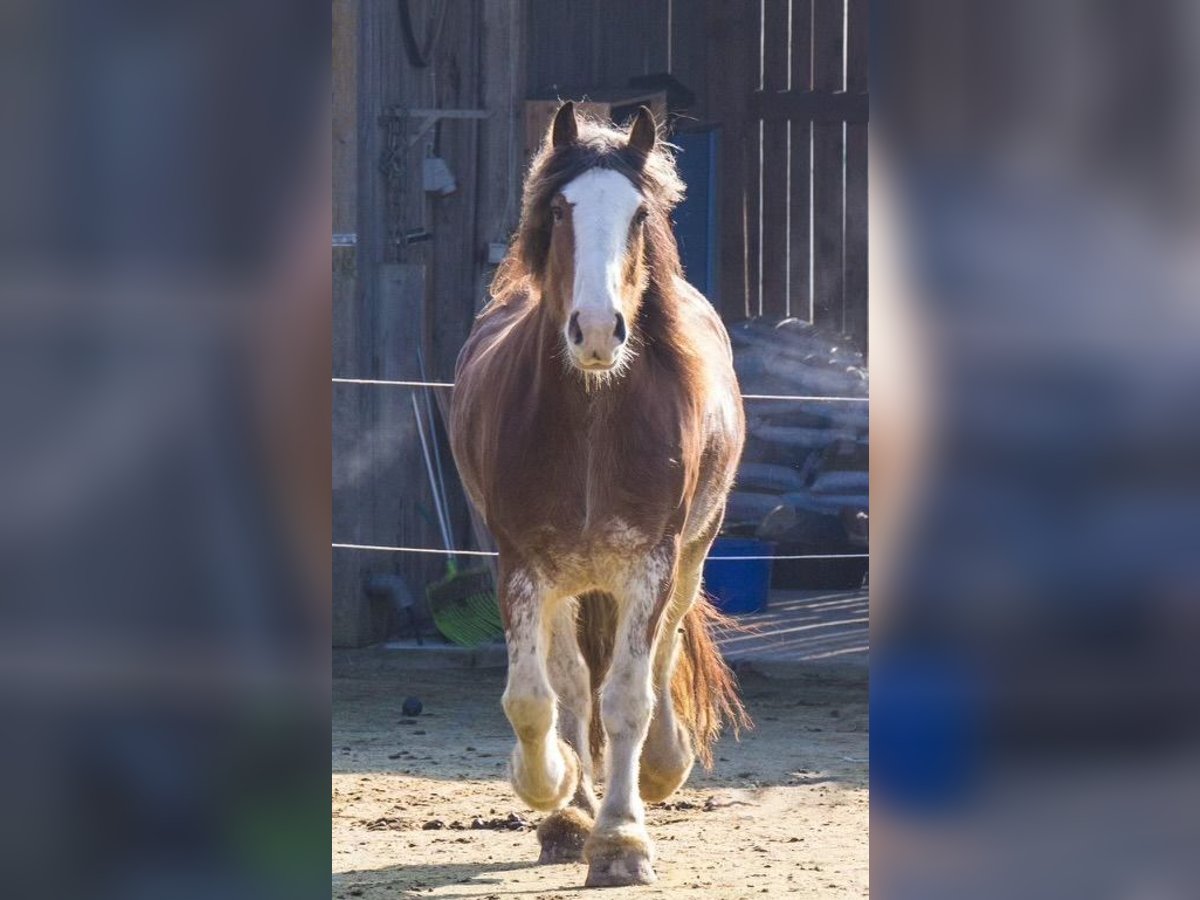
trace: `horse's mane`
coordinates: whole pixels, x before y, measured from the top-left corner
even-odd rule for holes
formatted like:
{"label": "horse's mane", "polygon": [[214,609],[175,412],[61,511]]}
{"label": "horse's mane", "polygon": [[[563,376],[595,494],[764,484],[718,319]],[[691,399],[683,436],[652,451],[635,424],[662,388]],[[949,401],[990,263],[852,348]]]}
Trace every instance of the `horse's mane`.
{"label": "horse's mane", "polygon": [[548,132],[532,161],[524,185],[521,216],[515,237],[491,284],[491,297],[501,301],[515,293],[536,292],[545,270],[550,245],[551,217],[550,207],[553,197],[570,182],[592,168],[604,168],[622,173],[644,195],[649,213],[645,229],[651,296],[668,297],[674,292],[674,279],[683,274],[670,219],[671,210],[684,198],[684,184],[677,173],[672,147],[660,138],[648,155],[629,147],[627,132],[576,112],[578,136],[571,144],[555,148]]}

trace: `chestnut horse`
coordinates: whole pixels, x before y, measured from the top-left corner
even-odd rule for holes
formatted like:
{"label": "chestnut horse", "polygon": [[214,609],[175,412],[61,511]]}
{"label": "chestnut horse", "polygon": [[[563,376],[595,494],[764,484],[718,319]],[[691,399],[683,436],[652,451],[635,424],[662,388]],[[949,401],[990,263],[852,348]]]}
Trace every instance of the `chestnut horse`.
{"label": "chestnut horse", "polygon": [[[510,660],[502,705],[518,740],[510,762],[515,792],[534,809],[554,811],[539,827],[543,861],[586,858],[588,886],[654,882],[652,843],[645,829],[643,801],[663,801],[686,780],[696,754],[711,765],[711,746],[725,722],[748,724],[732,678],[709,633],[716,615],[700,590],[702,563],[718,530],[744,440],[744,416],[727,333],[710,303],[684,281],[669,216],[684,191],[668,148],[659,140],[651,113],[641,108],[628,133],[578,117],[569,101],[560,108],[526,179],[519,231],[492,284],[492,296],[459,356],[451,417],[452,447],[462,480],[499,546],[499,597]],[[606,760],[604,800],[598,807],[592,785],[601,754]]]}

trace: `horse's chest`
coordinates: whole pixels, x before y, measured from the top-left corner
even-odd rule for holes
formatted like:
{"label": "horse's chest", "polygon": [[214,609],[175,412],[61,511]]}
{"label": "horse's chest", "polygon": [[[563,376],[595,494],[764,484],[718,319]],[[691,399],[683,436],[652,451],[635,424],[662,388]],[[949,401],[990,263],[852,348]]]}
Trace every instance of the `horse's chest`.
{"label": "horse's chest", "polygon": [[[504,497],[496,513],[514,524],[532,527],[552,526],[556,531],[573,539],[599,539],[604,543],[621,543],[628,538],[628,529],[655,531],[678,505],[684,479],[677,430],[650,427],[647,422],[602,420],[575,424],[574,428],[563,428],[563,423],[546,421],[526,431],[505,450],[497,482]],[[606,523],[621,523],[608,530]]]}

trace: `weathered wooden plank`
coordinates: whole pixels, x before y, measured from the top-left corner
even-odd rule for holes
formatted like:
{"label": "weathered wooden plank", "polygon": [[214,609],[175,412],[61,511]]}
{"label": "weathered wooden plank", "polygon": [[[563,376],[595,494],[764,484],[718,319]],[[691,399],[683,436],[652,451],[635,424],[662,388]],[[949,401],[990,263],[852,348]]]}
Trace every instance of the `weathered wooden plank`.
{"label": "weathered wooden plank", "polygon": [[[762,123],[761,218],[761,292],[759,311],[762,315],[780,317],[787,316],[788,248],[788,124],[785,119]],[[788,0],[765,0],[763,6],[762,63],[763,77],[761,95],[772,96],[788,90],[790,81],[789,26],[790,5]]]}
{"label": "weathered wooden plank", "polygon": [[[868,119],[869,109],[866,94],[845,94],[839,89],[823,91],[796,91],[785,93],[756,92],[750,96],[750,114],[767,121],[806,120],[826,124],[839,124],[843,122],[865,123]],[[840,81],[841,72],[839,67],[838,76]]]}
{"label": "weathered wooden plank", "polygon": [[[475,234],[479,155],[479,120],[447,120],[439,122],[434,151],[446,162],[457,181],[457,190],[446,196],[428,195],[434,237],[432,244],[432,289],[426,296],[427,343],[425,347],[425,371],[430,380],[452,380],[456,357],[468,334],[477,306],[475,295],[478,273],[487,259],[480,254]],[[437,106],[451,109],[475,109],[480,105],[479,37],[481,8],[464,0],[455,0],[449,9],[434,55],[439,74],[437,81]]]}
{"label": "weathered wooden plank", "polygon": [[[436,381],[452,381],[458,352],[468,335],[479,304],[477,294],[487,255],[476,232],[481,165],[486,165],[480,151],[480,133],[484,120],[449,120],[441,122],[434,149],[456,176],[458,190],[447,196],[428,195],[434,234],[432,245],[432,289],[427,292],[425,318],[428,340],[424,357],[424,378]],[[482,5],[468,0],[445,0],[451,2],[434,56],[438,71],[436,103],[439,108],[474,109],[483,107],[481,65]],[[457,544],[469,537],[469,518],[463,493],[454,488],[456,480],[451,463],[446,474],[451,480],[446,497],[452,541]],[[451,460],[448,446],[434,430],[427,434],[432,449],[436,440],[443,463]],[[502,176],[486,173],[490,179],[502,180]]]}
{"label": "weathered wooden plank", "polygon": [[[474,4],[456,0],[438,45],[441,96],[434,97],[428,72],[412,68],[400,50],[397,4],[348,4],[357,11],[356,148],[357,225],[355,250],[358,266],[354,302],[344,305],[334,319],[339,375],[417,379],[416,349],[422,345],[427,265],[430,284],[459,276],[448,271],[454,266],[469,283],[475,268],[474,253],[437,248],[438,239],[450,244],[445,228],[472,235],[477,147],[450,134],[449,129],[478,129],[476,120],[457,120],[446,128],[447,141],[437,144],[458,177],[462,195],[451,195],[467,208],[455,212],[431,210],[420,182],[424,143],[417,143],[408,159],[398,157],[391,173],[383,172],[388,132],[380,117],[390,106],[404,109],[446,106],[469,108],[476,106],[478,77],[474,68]],[[338,541],[436,548],[441,542],[413,421],[410,390],[340,385],[334,395],[334,536]],[[350,647],[386,638],[363,588],[365,580],[379,571],[402,575],[419,598],[427,582],[444,572],[444,559],[422,555],[337,551],[334,556],[334,642]],[[435,240],[407,246],[391,241],[395,227],[429,226]],[[413,0],[414,25],[423,30],[438,7],[427,0]],[[469,290],[461,300],[465,310],[472,300]],[[451,216],[452,221],[438,221],[439,214]]]}
{"label": "weathered wooden plank", "polygon": [[[426,547],[440,545],[440,536],[421,510],[434,510],[414,425],[410,390],[346,385],[335,388],[333,411],[333,538],[340,542]],[[437,557],[338,550],[334,552],[334,641],[336,646],[358,646],[385,638],[363,586],[372,573],[399,573],[419,597],[425,584],[440,575],[442,563]],[[377,284],[371,293],[378,301],[371,311],[370,345],[384,377],[411,378],[403,350],[419,327],[425,276],[423,265],[390,263],[377,267]]]}
{"label": "weathered wooden plank", "polygon": [[813,280],[812,319],[815,323],[831,327],[841,327],[843,293],[843,267],[842,126],[818,125],[813,126]]}
{"label": "weathered wooden plank", "polygon": [[720,177],[719,218],[719,289],[712,299],[727,320],[747,315],[749,299],[746,271],[746,174],[748,139],[747,94],[754,86],[747,75],[737,73],[757,72],[757,64],[750,68],[752,36],[756,43],[758,16],[758,3],[751,0],[704,0],[705,42],[710,49],[711,60],[729,75],[710,79],[708,102],[710,118],[721,126],[719,154]]}
{"label": "weathered wooden plank", "polygon": [[[843,303],[843,124],[813,123],[813,217],[814,221],[813,298],[813,322],[840,329],[842,323]],[[813,91],[830,92],[843,90],[843,4],[838,0],[813,0]]]}
{"label": "weathered wooden plank", "polygon": [[[338,234],[354,234],[357,241],[358,215],[357,198],[358,132],[356,115],[358,79],[358,3],[354,0],[335,0],[332,19],[333,34],[332,83],[332,145],[333,233]],[[357,245],[332,247],[333,269],[332,355],[334,373],[348,371],[354,360],[354,346],[357,282]]]}
{"label": "weathered wooden plank", "polygon": [[[371,343],[378,292],[377,275],[386,250],[385,222],[386,186],[378,168],[383,145],[378,119],[383,104],[397,95],[396,68],[386,61],[388,41],[399,41],[395,6],[356,4],[334,7],[335,22],[350,28],[350,5],[356,14],[356,82],[354,116],[355,125],[357,224],[356,235],[357,280],[352,303],[334,311],[334,346],[340,374],[368,377],[376,374],[372,366]],[[363,511],[370,498],[361,478],[350,476],[357,460],[366,459],[362,436],[375,420],[375,399],[367,392],[337,390],[333,400],[333,488],[332,533],[337,541],[354,541],[361,532]],[[333,640],[335,646],[360,646],[383,637],[374,631],[367,598],[362,589],[363,574],[379,563],[359,554],[333,553]]]}
{"label": "weathered wooden plank", "polygon": [[[527,3],[523,0],[483,0],[480,44],[481,64],[481,105],[490,115],[481,123],[476,178],[477,192],[475,237],[477,254],[486,261],[489,244],[507,244],[516,225],[520,209],[522,178],[527,161],[522,149],[521,115],[525,93],[527,56],[525,49]],[[474,291],[476,303],[482,303],[494,266],[484,264]]]}
{"label": "weathered wooden plank", "polygon": [[870,0],[848,0],[847,11],[846,60],[846,81],[845,90],[851,94],[866,93],[869,89],[869,14]]}
{"label": "weathered wooden plank", "polygon": [[853,337],[859,348],[866,354],[868,349],[868,234],[868,125],[852,124],[846,127],[846,160],[844,260],[844,303],[843,330]]}
{"label": "weathered wooden plank", "polygon": [[333,9],[332,76],[332,146],[333,232],[338,233],[353,233],[357,227],[356,180],[357,168],[357,125],[355,117],[358,75],[358,3],[353,0],[335,0]]}
{"label": "weathered wooden plank", "polygon": [[669,70],[678,80],[695,94],[697,103],[686,113],[701,122],[709,120],[709,74],[716,67],[715,75],[719,78],[724,77],[723,67],[726,63],[720,46],[712,48],[706,38],[706,25],[703,6],[697,3],[683,4],[676,2],[672,6],[670,20],[670,43],[671,49]]}
{"label": "weathered wooden plank", "polygon": [[790,88],[794,91],[806,91],[812,88],[812,48],[813,0],[791,0],[791,32],[792,36],[791,63],[792,74]]}
{"label": "weathered wooden plank", "polygon": [[[790,147],[789,162],[789,250],[788,311],[790,315],[809,318],[811,313],[811,254],[810,249],[811,189],[811,125],[805,116],[789,120]],[[792,0],[791,19],[791,92],[810,91],[812,74],[812,0]]]}
{"label": "weathered wooden plank", "polygon": [[605,3],[584,4],[592,7],[595,18],[593,42],[597,49],[597,72],[592,87],[624,87],[633,76],[666,71],[667,49],[667,0],[606,0]]}
{"label": "weathered wooden plank", "polygon": [[[851,335],[865,355],[868,351],[868,299],[869,289],[868,234],[868,127],[864,124],[849,124],[846,129],[845,242],[845,297],[844,330]],[[869,88],[869,0],[849,0],[847,9],[846,62],[846,89],[848,93],[865,95]]]}
{"label": "weathered wooden plank", "polygon": [[600,61],[596,38],[598,3],[564,3],[559,0],[529,0],[529,10],[526,20],[526,46],[528,54],[528,75],[527,88],[531,97],[549,93],[578,90],[582,87],[595,85],[600,73]]}
{"label": "weathered wooden plank", "polygon": [[[442,547],[434,506],[412,409],[412,389],[356,387],[370,403],[360,434],[368,474],[361,483],[356,543],[422,547]],[[375,339],[377,356],[384,360],[383,378],[416,379],[414,353],[415,335],[420,334],[423,311],[419,300],[428,294],[426,267],[420,264],[390,263],[380,267],[378,321]],[[402,575],[423,601],[424,586],[442,575],[445,560],[421,554],[398,554],[393,560],[375,559],[373,571],[395,571]]]}
{"label": "weathered wooden plank", "polygon": [[[762,123],[752,116],[747,118],[742,137],[744,148],[745,180],[744,197],[745,249],[746,316],[760,315],[762,306],[761,258],[762,143],[763,132]],[[763,21],[761,4],[757,9],[752,9],[748,22],[750,32],[743,71],[749,81],[761,90],[762,85],[761,54]]]}
{"label": "weathered wooden plank", "polygon": [[[641,44],[640,74],[662,73],[668,71],[668,49],[670,37],[670,26],[668,7],[672,5],[671,0],[643,0],[639,5],[642,9],[644,17],[641,24],[643,31],[643,40]],[[675,12],[680,14],[682,4],[674,2]]]}

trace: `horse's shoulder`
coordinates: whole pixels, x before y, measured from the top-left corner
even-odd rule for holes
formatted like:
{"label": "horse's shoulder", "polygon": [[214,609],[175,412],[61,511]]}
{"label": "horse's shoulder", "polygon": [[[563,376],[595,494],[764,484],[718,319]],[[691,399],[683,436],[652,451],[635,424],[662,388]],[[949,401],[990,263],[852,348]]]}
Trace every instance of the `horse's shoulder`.
{"label": "horse's shoulder", "polygon": [[675,285],[677,300],[688,322],[703,338],[721,346],[731,353],[729,337],[723,321],[713,305],[699,290],[682,278],[677,278]]}
{"label": "horse's shoulder", "polygon": [[470,363],[478,356],[481,351],[491,346],[510,332],[510,326],[516,321],[524,317],[529,310],[532,299],[529,293],[522,291],[499,297],[493,297],[477,316],[470,333],[459,354],[456,365],[456,380],[470,373]]}

